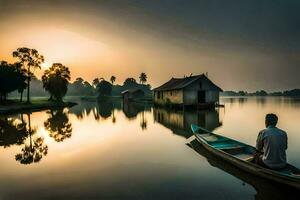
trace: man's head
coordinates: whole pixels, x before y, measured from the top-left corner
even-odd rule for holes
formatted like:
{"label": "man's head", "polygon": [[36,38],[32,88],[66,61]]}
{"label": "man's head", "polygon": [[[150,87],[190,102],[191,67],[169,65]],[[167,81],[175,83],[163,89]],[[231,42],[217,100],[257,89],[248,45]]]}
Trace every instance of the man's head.
{"label": "man's head", "polygon": [[266,127],[271,126],[276,126],[278,121],[278,119],[277,115],[276,115],[272,113],[268,114],[267,113],[265,120]]}

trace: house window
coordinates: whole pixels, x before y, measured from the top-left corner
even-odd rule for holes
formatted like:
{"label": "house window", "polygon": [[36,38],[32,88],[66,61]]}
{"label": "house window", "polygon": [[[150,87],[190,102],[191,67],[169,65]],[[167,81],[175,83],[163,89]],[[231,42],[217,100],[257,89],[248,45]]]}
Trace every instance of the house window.
{"label": "house window", "polygon": [[199,84],[199,88],[202,89],[202,82],[200,80]]}
{"label": "house window", "polygon": [[170,93],[171,97],[173,94],[173,92],[171,90]]}
{"label": "house window", "polygon": [[160,99],[160,92],[158,90],[157,95],[157,99]]}

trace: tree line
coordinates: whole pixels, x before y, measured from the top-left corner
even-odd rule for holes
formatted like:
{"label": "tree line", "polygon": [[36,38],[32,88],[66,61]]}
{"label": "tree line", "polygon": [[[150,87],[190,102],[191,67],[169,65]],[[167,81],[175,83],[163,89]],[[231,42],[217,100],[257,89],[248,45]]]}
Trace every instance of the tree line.
{"label": "tree line", "polygon": [[220,94],[223,96],[277,96],[294,97],[300,97],[300,89],[291,89],[293,90],[279,91],[273,92],[269,92],[269,93],[264,90],[260,90],[255,92],[239,91],[238,92],[234,91],[225,91]]}
{"label": "tree line", "polygon": [[34,73],[35,71],[40,69],[45,60],[44,56],[35,49],[31,49],[26,47],[22,47],[12,52],[12,56],[18,60],[14,63],[9,63],[6,61],[0,61],[0,103],[7,101],[8,94],[12,93],[14,94],[18,93],[20,96],[20,102],[23,102],[23,95],[24,91],[27,91],[27,98],[26,102],[30,104],[31,86],[32,81],[36,85],[41,88],[40,90],[35,87],[34,88],[33,94],[37,93],[43,96],[44,92],[41,90],[43,89],[50,94],[49,101],[61,101],[65,95],[76,96],[91,96],[95,95],[101,97],[103,96],[120,95],[122,91],[127,89],[138,88],[143,90],[147,94],[151,94],[151,86],[147,82],[148,77],[146,73],[142,72],[138,78],[139,82],[134,77],[126,78],[122,85],[115,85],[116,80],[116,76],[112,75],[109,80],[102,78],[95,78],[91,84],[79,76],[73,83],[70,82],[71,78],[71,74],[69,68],[60,63],[53,63],[51,67],[45,70],[40,80],[37,79]]}
{"label": "tree line", "polygon": [[[32,49],[25,47],[16,49],[18,50],[12,52],[12,56],[18,60],[16,63],[10,64],[6,61],[0,61],[0,102],[6,101],[8,94],[14,91],[18,91],[20,94],[20,101],[23,102],[23,93],[26,88],[27,90],[27,103],[30,103],[30,86],[31,80],[35,77],[34,73],[35,69],[41,69],[41,65],[45,60],[44,56],[39,53],[36,49]],[[42,77],[43,88],[51,95],[49,100],[58,101],[62,101],[62,98],[65,96],[70,79],[70,71],[67,67],[60,63],[53,63],[51,67],[45,71]]]}

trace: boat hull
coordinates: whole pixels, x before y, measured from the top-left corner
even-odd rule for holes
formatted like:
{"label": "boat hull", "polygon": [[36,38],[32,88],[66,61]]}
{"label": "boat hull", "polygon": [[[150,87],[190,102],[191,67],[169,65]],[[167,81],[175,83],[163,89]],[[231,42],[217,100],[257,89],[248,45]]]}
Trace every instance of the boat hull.
{"label": "boat hull", "polygon": [[264,168],[251,162],[242,160],[235,157],[221,150],[215,148],[210,145],[202,138],[196,133],[194,133],[196,138],[202,145],[206,150],[225,161],[230,163],[242,170],[255,175],[280,184],[284,184],[298,189],[299,191],[300,189],[300,177],[298,178],[291,177],[280,173],[276,171]]}

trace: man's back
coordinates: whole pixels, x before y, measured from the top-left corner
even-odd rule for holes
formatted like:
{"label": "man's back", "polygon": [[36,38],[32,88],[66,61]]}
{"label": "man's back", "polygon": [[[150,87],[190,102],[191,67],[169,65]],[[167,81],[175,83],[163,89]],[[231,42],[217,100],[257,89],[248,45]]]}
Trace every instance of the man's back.
{"label": "man's back", "polygon": [[273,126],[269,126],[268,128],[260,132],[258,137],[257,144],[257,149],[261,151],[263,151],[263,155],[262,160],[267,166],[274,169],[281,168],[285,167],[286,163],[286,152],[285,152],[287,148],[287,136],[286,132]]}

